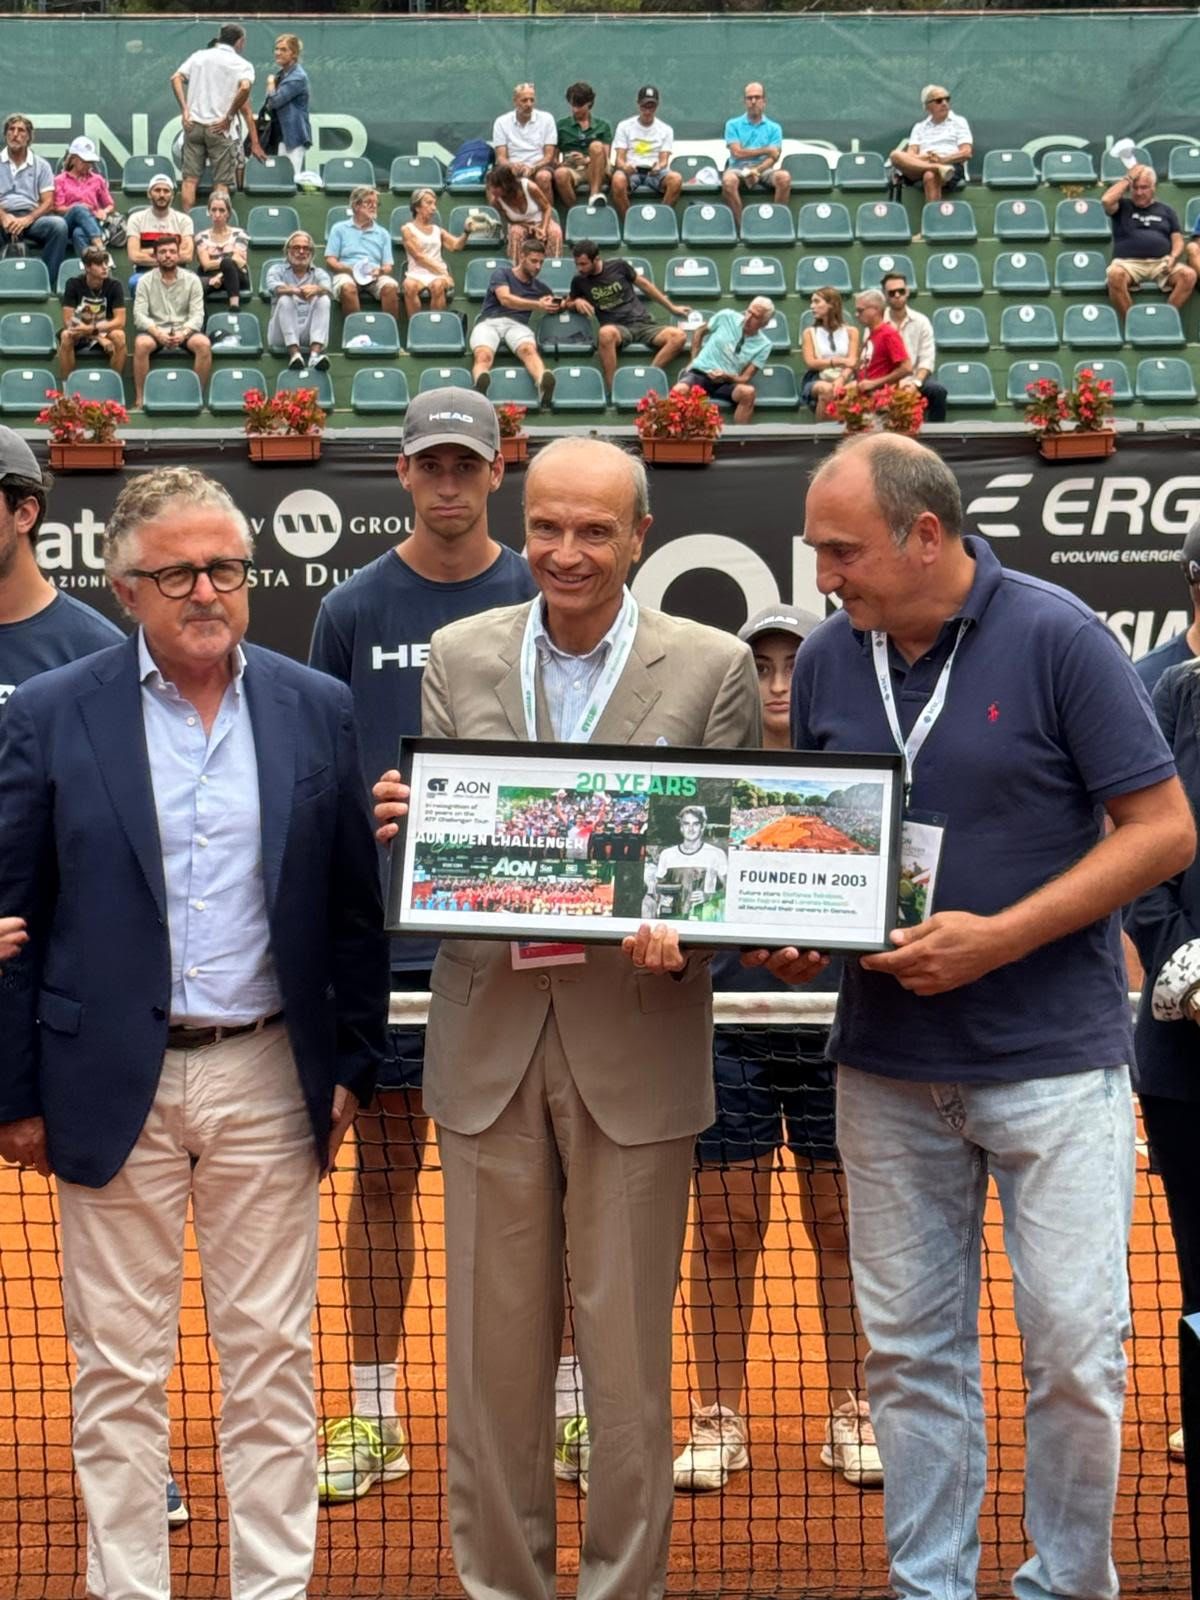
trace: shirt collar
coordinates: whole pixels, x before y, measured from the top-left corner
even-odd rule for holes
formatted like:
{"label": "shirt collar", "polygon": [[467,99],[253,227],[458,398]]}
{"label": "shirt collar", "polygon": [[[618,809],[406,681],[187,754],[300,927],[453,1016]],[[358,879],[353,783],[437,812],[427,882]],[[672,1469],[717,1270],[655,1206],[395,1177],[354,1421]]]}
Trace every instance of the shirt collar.
{"label": "shirt collar", "polygon": [[[974,560],[975,568],[971,586],[962,604],[943,624],[942,638],[946,628],[964,621],[979,625],[987,608],[1000,586],[1003,578],[1003,568],[989,544],[978,535],[963,535],[963,545]],[[854,634],[863,650],[870,648],[870,631],[853,629]]]}
{"label": "shirt collar", "polygon": [[18,164],[13,161],[6,145],[2,145],[0,149],[0,160],[7,164],[13,172],[23,171],[33,163],[34,159],[32,149],[27,147],[24,160]]}
{"label": "shirt collar", "polygon": [[[174,697],[179,698],[175,685],[163,677],[148,648],[143,628],[138,627],[137,642],[139,669],[139,680],[142,685],[168,692]],[[232,680],[235,696],[240,699],[246,659],[240,643],[235,649],[235,664]]]}
{"label": "shirt collar", "polygon": [[534,643],[540,659],[544,660],[550,655],[561,661],[603,662],[614,645],[624,614],[624,605],[620,608],[612,625],[605,635],[592,650],[581,656],[561,650],[553,641],[545,627],[545,603],[543,598],[534,602],[533,613],[533,633]]}

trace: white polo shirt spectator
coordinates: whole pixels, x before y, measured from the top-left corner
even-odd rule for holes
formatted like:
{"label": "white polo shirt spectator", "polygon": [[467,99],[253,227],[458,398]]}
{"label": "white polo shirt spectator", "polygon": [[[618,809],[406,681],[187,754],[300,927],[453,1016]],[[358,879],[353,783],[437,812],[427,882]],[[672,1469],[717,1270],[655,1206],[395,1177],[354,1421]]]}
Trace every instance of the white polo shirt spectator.
{"label": "white polo shirt spectator", "polygon": [[952,156],[963,146],[973,146],[973,138],[969,124],[965,118],[950,110],[940,122],[935,121],[932,116],[927,116],[915,124],[909,136],[908,145],[916,145],[920,154],[928,154]]}
{"label": "white polo shirt spectator", "polygon": [[225,118],[242,82],[254,83],[255,71],[253,64],[230,44],[220,43],[214,46],[193,52],[177,70],[187,81],[187,101],[189,114],[197,122],[207,125],[221,121]]}
{"label": "white polo shirt spectator", "polygon": [[545,150],[547,146],[557,148],[558,134],[556,121],[550,113],[535,108],[526,122],[522,123],[514,110],[497,117],[492,129],[492,143],[494,147],[506,147],[509,163],[536,169],[545,163]]}

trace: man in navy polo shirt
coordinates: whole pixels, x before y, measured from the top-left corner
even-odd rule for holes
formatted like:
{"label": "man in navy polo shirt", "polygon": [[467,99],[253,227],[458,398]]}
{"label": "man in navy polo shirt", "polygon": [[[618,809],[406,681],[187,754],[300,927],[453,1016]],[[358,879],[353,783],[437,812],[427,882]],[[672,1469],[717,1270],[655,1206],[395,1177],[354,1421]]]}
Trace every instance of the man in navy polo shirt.
{"label": "man in navy polo shirt", "polygon": [[[800,649],[793,678],[792,737],[798,749],[905,752],[909,825],[925,824],[924,860],[937,868],[924,921],[891,934],[895,950],[847,961],[830,1054],[838,1063],[838,1141],[849,1182],[852,1269],[866,1338],[869,1400],[885,1474],[885,1523],[895,1589],[910,1599],[971,1600],[979,1552],[977,1521],[987,1470],[978,1334],[981,1225],[989,1173],[1000,1191],[1027,1377],[1026,1525],[1035,1551],[1013,1579],[1017,1600],[1111,1600],[1118,1588],[1110,1551],[1129,1325],[1125,1255],[1134,1167],[1129,1031],[1116,909],[1192,860],[1195,831],[1172,761],[1132,667],[1093,612],[1062,589],[1001,567],[984,540],[961,536],[961,500],[952,472],[916,441],[883,434],[849,442],[816,471],[807,497],[805,541],[816,552],[819,589],[843,605]],[[823,957],[793,949],[752,957],[793,982],[813,975]]]}

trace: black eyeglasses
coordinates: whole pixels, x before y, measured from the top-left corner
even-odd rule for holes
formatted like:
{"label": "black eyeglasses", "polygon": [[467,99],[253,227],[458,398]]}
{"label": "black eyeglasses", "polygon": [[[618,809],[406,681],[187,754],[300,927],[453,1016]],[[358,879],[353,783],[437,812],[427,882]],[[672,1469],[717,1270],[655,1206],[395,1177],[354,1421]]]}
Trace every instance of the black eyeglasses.
{"label": "black eyeglasses", "polygon": [[894,288],[885,290],[886,297],[902,297],[907,296],[909,290],[904,286]]}
{"label": "black eyeglasses", "polygon": [[202,567],[184,563],[166,566],[153,570],[131,568],[125,576],[151,579],[165,598],[182,599],[190,597],[200,576],[205,575],[214,590],[220,593],[233,593],[245,586],[254,563],[249,558],[219,558]]}

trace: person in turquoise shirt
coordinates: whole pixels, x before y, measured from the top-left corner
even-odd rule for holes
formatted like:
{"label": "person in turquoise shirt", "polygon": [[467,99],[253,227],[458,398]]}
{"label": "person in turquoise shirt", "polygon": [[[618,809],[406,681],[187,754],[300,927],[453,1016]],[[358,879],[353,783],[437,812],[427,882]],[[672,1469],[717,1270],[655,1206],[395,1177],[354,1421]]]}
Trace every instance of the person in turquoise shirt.
{"label": "person in turquoise shirt", "polygon": [[689,366],[680,375],[674,387],[675,392],[685,392],[697,386],[713,399],[729,401],[735,406],[734,421],[739,424],[750,423],[757,395],[750,378],[769,356],[772,343],[763,330],[774,314],[774,303],[765,295],[752,299],[744,314],[734,309],[719,310],[693,332]]}
{"label": "person in turquoise shirt", "polygon": [[762,83],[748,83],[744,92],[745,113],[726,122],[724,136],[729,152],[729,159],[722,180],[723,195],[740,226],[744,193],[769,193],[779,205],[787,205],[791,189],[791,175],[781,167],[783,133],[780,124],[765,116],[766,94]]}

